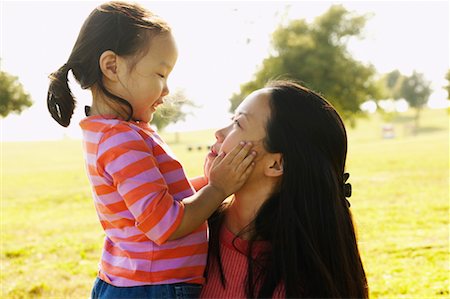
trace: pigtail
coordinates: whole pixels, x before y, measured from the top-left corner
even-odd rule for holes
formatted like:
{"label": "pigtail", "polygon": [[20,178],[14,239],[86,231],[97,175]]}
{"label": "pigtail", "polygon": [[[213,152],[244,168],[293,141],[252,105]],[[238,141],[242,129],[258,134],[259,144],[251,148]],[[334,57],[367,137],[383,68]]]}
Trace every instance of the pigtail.
{"label": "pigtail", "polygon": [[47,97],[47,103],[48,109],[52,117],[62,126],[66,127],[70,124],[70,120],[73,114],[75,106],[75,100],[72,94],[68,84],[68,73],[70,68],[66,63],[63,66],[49,76],[50,82]]}

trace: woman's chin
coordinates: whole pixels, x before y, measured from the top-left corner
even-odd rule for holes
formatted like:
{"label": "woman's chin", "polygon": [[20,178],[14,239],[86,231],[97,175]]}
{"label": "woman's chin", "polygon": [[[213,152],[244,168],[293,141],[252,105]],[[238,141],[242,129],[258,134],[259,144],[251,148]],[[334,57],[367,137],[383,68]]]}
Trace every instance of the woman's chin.
{"label": "woman's chin", "polygon": [[214,160],[217,156],[218,155],[212,152],[210,152],[207,154],[207,158],[211,160]]}

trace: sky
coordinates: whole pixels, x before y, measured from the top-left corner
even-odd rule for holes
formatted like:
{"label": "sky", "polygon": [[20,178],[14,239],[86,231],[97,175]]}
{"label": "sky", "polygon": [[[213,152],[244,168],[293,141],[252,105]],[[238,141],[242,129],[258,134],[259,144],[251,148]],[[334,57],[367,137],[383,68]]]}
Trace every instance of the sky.
{"label": "sky", "polygon": [[[449,1],[443,1],[207,1],[136,1],[165,19],[172,26],[179,51],[178,61],[169,79],[169,86],[172,91],[180,89],[199,107],[192,110],[185,122],[180,122],[168,127],[168,131],[181,131],[220,127],[228,123],[231,116],[229,112],[229,99],[233,93],[239,91],[239,85],[250,80],[264,58],[269,55],[271,34],[280,23],[299,18],[305,19],[310,22],[323,13],[333,4],[341,4],[348,10],[357,14],[371,14],[365,27],[363,39],[350,40],[349,51],[357,60],[374,65],[379,74],[397,69],[407,76],[414,70],[424,74],[425,78],[430,81],[434,92],[429,100],[436,104],[448,96],[442,87],[447,84],[444,76],[449,68]],[[0,1],[0,69],[18,77],[25,89],[31,95],[34,105],[19,115],[12,114],[1,120],[1,141],[49,140],[65,138],[81,138],[78,122],[84,117],[84,106],[91,103],[90,92],[80,89],[72,79],[71,88],[78,102],[71,124],[68,128],[61,128],[50,116],[46,107],[46,97],[48,86],[48,75],[66,62],[84,20],[93,9],[104,1]]]}

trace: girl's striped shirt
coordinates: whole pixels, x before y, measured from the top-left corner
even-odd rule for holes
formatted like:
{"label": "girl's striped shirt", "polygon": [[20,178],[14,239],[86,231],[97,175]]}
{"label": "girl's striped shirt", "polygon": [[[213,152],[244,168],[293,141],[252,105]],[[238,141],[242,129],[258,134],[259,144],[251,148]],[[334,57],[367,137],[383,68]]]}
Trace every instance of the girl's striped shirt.
{"label": "girl's striped shirt", "polygon": [[132,286],[186,282],[193,283],[204,283],[203,273],[206,264],[207,250],[207,227],[206,222],[189,235],[176,240],[168,241],[169,236],[178,228],[183,216],[184,206],[181,200],[195,193],[188,180],[181,165],[155,131],[147,123],[128,122],[116,119],[112,116],[90,116],[79,122],[83,132],[83,141],[87,172],[93,191],[94,202],[100,222],[106,234],[99,270],[99,278],[115,286]]}

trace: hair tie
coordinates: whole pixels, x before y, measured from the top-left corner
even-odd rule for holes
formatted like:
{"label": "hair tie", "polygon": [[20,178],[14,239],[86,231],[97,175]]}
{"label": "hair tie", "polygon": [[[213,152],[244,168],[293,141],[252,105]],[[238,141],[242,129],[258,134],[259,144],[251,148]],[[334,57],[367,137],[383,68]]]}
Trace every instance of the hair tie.
{"label": "hair tie", "polygon": [[344,196],[346,201],[347,206],[350,207],[351,205],[349,201],[346,199],[349,197],[351,197],[352,191],[352,187],[350,183],[346,183],[349,178],[350,174],[348,173],[344,173],[343,177],[344,181],[343,188],[344,192]]}
{"label": "hair tie", "polygon": [[85,114],[87,117],[91,115],[90,114],[91,107],[86,105],[84,108],[85,112]]}
{"label": "hair tie", "polygon": [[67,72],[68,74],[68,72],[72,67],[67,63],[66,63],[60,68],[64,70],[64,72]]}

